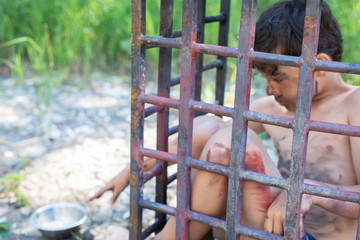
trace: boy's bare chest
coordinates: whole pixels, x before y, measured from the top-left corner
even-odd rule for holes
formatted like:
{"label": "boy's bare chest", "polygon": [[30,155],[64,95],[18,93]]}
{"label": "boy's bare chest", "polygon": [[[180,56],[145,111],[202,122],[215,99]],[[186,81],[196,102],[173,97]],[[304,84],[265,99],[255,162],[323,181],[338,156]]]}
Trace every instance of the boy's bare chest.
{"label": "boy's bare chest", "polygon": [[[349,142],[349,138],[345,136],[315,132],[309,132],[305,171],[305,178],[311,179],[323,182],[344,185],[356,184],[356,180],[352,164]],[[265,126],[266,129],[273,140],[279,156],[278,168],[285,179],[290,175],[291,155],[293,135],[292,130],[271,126]]]}

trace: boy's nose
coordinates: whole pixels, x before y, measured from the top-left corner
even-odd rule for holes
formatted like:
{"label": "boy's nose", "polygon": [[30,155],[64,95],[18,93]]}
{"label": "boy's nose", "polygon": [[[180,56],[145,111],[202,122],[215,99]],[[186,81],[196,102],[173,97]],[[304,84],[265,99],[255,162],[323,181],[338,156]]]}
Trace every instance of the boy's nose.
{"label": "boy's nose", "polygon": [[274,95],[274,96],[278,95],[278,93],[276,89],[272,86],[270,86],[268,85],[266,89],[266,90],[267,95],[271,96],[269,95]]}

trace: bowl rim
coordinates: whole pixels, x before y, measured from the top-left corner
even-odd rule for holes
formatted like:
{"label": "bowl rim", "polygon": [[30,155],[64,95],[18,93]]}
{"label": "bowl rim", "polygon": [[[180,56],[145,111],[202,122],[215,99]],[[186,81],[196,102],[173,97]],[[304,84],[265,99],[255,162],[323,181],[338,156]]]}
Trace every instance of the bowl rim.
{"label": "bowl rim", "polygon": [[[68,230],[72,228],[76,227],[82,224],[87,220],[88,216],[87,210],[81,204],[69,202],[56,202],[58,203],[53,203],[45,205],[35,210],[30,216],[29,220],[33,226],[40,230],[45,231],[59,231]],[[80,209],[83,214],[83,217],[77,221],[72,224],[67,226],[66,228],[62,227],[58,228],[54,228],[48,229],[50,228],[45,228],[36,224],[35,220],[34,220],[36,215],[50,208],[53,208],[58,206],[68,206],[75,207],[79,209]]]}

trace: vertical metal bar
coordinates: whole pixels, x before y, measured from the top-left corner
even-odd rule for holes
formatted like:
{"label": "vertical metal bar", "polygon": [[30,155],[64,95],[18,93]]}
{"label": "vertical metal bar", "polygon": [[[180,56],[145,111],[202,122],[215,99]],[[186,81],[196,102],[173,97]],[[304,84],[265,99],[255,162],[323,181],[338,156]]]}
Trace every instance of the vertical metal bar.
{"label": "vertical metal bar", "polygon": [[131,22],[132,34],[131,39],[132,49],[131,53],[132,59],[131,108],[131,169],[130,180],[131,190],[130,194],[131,198],[130,207],[130,217],[129,221],[130,239],[138,240],[142,239],[142,210],[139,205],[139,202],[142,198],[142,190],[143,184],[142,177],[144,165],[143,158],[139,153],[139,147],[143,146],[144,111],[144,105],[140,98],[144,94],[145,88],[145,49],[141,44],[141,37],[145,32],[145,23],[146,15],[145,17],[146,0],[132,0],[132,17]]}
{"label": "vertical metal bar", "polygon": [[190,170],[186,164],[186,159],[191,157],[192,147],[193,112],[189,109],[189,103],[194,97],[195,63],[195,54],[192,50],[192,44],[196,41],[197,35],[197,0],[184,0],[183,3],[182,38],[183,46],[181,52],[181,67],[180,96],[179,117],[178,157],[178,179],[182,180],[177,182],[177,200],[176,223],[176,239],[188,239],[189,234],[187,212],[189,209],[191,188],[190,175]]}
{"label": "vertical metal bar", "polygon": [[226,239],[231,240],[236,239],[235,226],[240,223],[242,194],[242,189],[243,185],[242,181],[238,181],[239,177],[240,171],[244,169],[245,159],[245,148],[246,144],[248,123],[244,116],[244,112],[249,109],[249,103],[251,83],[252,63],[248,56],[249,51],[253,48],[255,32],[256,8],[257,0],[242,0],[241,21],[239,39],[239,43],[237,65],[237,71],[235,93],[236,93],[234,107],[235,112],[233,120],[232,139],[231,158],[229,176],[227,207],[227,214],[226,218],[227,222],[227,228]]}
{"label": "vertical metal bar", "polygon": [[[171,68],[172,48],[160,48],[159,51],[158,78],[158,96],[170,98],[171,73]],[[169,118],[169,108],[165,108],[157,114],[157,150],[168,152],[168,140]],[[173,0],[161,0],[160,15],[160,36],[166,37],[170,38],[172,34],[173,24]],[[161,203],[166,204],[167,196],[166,192],[167,188],[167,165],[168,165],[166,161],[157,160],[157,164],[158,164],[162,167],[161,174],[156,177],[156,201]],[[159,226],[163,227],[166,222],[166,214],[156,212],[156,220],[161,223]]]}
{"label": "vertical metal bar", "polygon": [[284,239],[297,239],[299,235],[299,227],[301,204],[301,187],[303,183],[308,137],[308,127],[310,116],[312,97],[312,91],[314,72],[314,63],[316,59],[319,32],[320,24],[319,26],[321,12],[320,9],[320,0],[308,0],[306,6],[304,31],[303,36],[302,54],[301,57],[304,63],[300,68],[298,88],[297,103],[295,112],[295,116],[293,124],[293,135],[292,152],[290,172],[289,183],[291,187],[288,192],[285,229]]}
{"label": "vertical metal bar", "polygon": [[[215,101],[220,105],[224,105],[224,99],[225,85],[226,79],[227,61],[227,57],[219,56],[218,55],[218,60],[222,60],[223,64],[222,66],[217,68],[216,75],[216,84]],[[220,7],[221,14],[224,14],[225,18],[225,20],[220,22],[219,30],[219,34],[218,45],[223,46],[227,46],[228,44],[229,23],[230,11],[230,0],[222,0],[221,3],[221,9]]]}
{"label": "vertical metal bar", "polygon": [[[206,6],[206,0],[198,0],[198,8],[197,17],[198,21],[197,32],[197,42],[200,43],[204,43],[205,18]],[[196,67],[195,88],[195,92],[194,99],[201,102],[202,82],[203,60],[203,54],[197,54],[196,57]],[[201,114],[201,112],[195,112],[194,115],[197,116]]]}

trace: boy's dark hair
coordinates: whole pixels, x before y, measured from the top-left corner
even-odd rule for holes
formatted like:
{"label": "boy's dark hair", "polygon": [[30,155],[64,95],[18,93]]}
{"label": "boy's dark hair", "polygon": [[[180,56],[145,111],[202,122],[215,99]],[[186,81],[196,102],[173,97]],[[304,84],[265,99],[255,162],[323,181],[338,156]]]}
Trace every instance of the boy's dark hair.
{"label": "boy's dark hair", "polygon": [[[261,15],[256,24],[256,29],[254,49],[256,51],[274,53],[278,50],[280,54],[294,56],[301,56],[304,23],[306,2],[305,0],[291,0],[289,1],[284,1],[274,4]],[[337,22],[331,11],[330,7],[322,0],[321,5],[322,10],[321,15],[320,31],[318,45],[318,53],[325,53],[329,55],[333,61],[341,61],[343,49],[341,33]],[[268,64],[254,63],[254,66],[259,70],[267,74],[271,74],[275,69]]]}

